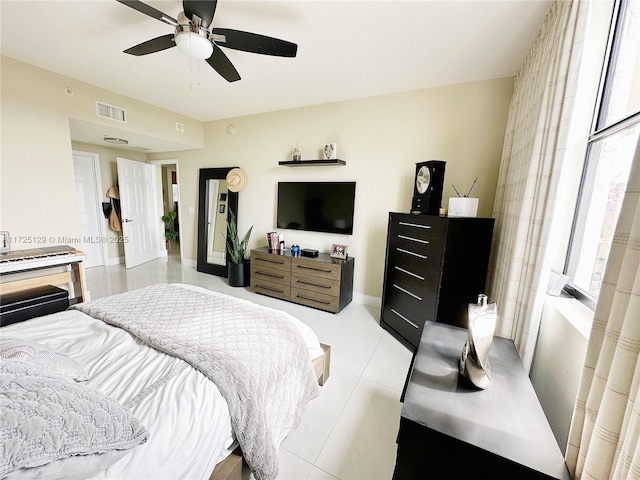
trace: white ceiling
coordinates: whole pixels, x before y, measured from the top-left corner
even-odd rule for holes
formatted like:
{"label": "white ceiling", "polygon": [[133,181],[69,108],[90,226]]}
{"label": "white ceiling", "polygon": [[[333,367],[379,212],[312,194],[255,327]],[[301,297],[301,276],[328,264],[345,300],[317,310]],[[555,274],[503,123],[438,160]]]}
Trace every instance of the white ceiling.
{"label": "white ceiling", "polygon": [[[204,61],[191,60],[175,48],[140,57],[123,54],[123,50],[154,37],[174,32],[171,26],[142,14],[114,0],[53,1],[0,1],[1,51],[3,55],[131,97],[202,121],[206,121],[344,100],[514,75],[525,57],[551,3],[546,0],[474,0],[470,1],[396,0],[302,0],[270,1],[219,0],[212,26],[239,29],[283,39],[299,44],[297,58],[281,58],[223,49],[243,79],[229,84]],[[182,9],[182,2],[148,0],[148,4],[175,18]],[[157,151],[150,139],[149,149]]]}

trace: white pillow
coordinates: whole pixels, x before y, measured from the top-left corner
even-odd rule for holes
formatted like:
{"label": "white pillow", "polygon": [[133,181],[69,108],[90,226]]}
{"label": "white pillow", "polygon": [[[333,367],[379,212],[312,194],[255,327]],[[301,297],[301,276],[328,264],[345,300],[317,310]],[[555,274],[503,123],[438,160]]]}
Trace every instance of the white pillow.
{"label": "white pillow", "polygon": [[70,378],[77,381],[86,381],[88,378],[85,371],[77,362],[65,355],[37,342],[17,338],[5,337],[0,337],[0,359],[11,360],[36,366],[50,372]]}

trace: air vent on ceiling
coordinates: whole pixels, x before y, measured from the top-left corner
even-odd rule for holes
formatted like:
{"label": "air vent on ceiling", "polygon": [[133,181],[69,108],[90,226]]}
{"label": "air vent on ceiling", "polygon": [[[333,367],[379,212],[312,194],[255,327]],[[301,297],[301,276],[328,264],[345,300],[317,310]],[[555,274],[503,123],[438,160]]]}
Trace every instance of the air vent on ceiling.
{"label": "air vent on ceiling", "polygon": [[122,123],[126,123],[126,112],[124,108],[111,105],[102,102],[96,101],[96,113],[98,117],[111,119]]}

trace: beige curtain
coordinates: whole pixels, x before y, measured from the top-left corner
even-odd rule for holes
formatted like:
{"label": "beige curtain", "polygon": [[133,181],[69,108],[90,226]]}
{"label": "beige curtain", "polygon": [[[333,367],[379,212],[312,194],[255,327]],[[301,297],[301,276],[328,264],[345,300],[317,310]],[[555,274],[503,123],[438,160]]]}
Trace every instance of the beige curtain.
{"label": "beige curtain", "polygon": [[576,173],[567,171],[565,157],[569,142],[571,124],[580,71],[589,6],[589,1],[561,1],[554,2],[521,70],[516,78],[514,93],[510,107],[493,214],[496,220],[491,264],[490,295],[498,305],[499,318],[496,334],[514,339],[525,368],[530,369],[550,267],[548,245],[557,199],[558,185],[563,175]]}
{"label": "beige curtain", "polygon": [[595,313],[570,431],[566,457],[567,465],[577,479],[640,479],[640,233],[640,141],[636,152],[609,256]]}

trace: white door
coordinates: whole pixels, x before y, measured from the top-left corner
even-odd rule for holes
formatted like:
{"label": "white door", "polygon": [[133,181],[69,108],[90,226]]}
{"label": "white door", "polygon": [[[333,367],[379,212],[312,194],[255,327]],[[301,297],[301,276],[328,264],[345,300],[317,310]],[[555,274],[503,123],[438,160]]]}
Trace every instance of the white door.
{"label": "white door", "polygon": [[156,237],[156,216],[154,183],[153,176],[154,166],[144,163],[117,157],[118,180],[120,197],[126,269],[148,262],[157,258]]}
{"label": "white door", "polygon": [[102,211],[98,198],[96,187],[96,176],[94,160],[94,154],[74,151],[73,154],[76,194],[81,231],[81,244],[77,247],[84,252],[86,256],[84,263],[85,268],[103,265],[104,261],[102,256],[101,231],[99,223],[101,221]]}

